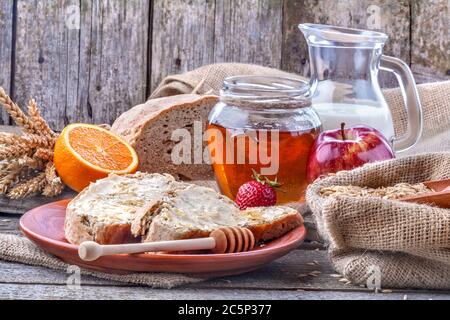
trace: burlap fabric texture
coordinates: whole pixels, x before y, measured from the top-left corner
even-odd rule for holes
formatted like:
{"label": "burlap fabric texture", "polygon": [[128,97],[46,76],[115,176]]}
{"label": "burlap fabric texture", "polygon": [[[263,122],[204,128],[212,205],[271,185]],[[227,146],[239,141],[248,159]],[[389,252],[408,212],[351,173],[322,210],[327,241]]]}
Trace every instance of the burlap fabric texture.
{"label": "burlap fabric texture", "polygon": [[[236,75],[263,75],[296,77],[298,76],[278,70],[254,65],[231,63],[205,66],[184,74],[168,76],[153,93],[150,98],[154,98],[186,93],[194,91],[200,94],[211,93],[218,94],[225,77]],[[408,152],[412,153],[429,150],[433,151],[450,150],[450,135],[445,131],[450,129],[450,82],[420,85],[419,90],[424,110],[424,138],[421,144]],[[366,259],[371,259],[387,271],[393,264],[397,267],[403,262],[405,271],[405,278],[413,282],[403,281],[402,285],[424,287],[419,284],[423,283],[414,277],[408,278],[407,274],[414,274],[414,265],[424,266],[418,270],[429,270],[428,260],[421,258],[416,258],[416,264],[409,265],[412,256],[408,253],[394,253],[383,251],[382,257],[374,251],[363,249],[348,249],[341,250],[335,249],[330,250],[332,260],[337,270],[355,282],[361,283],[365,277],[357,278],[362,274],[355,271],[359,269],[364,270],[366,265],[357,261],[355,254],[360,250]],[[67,270],[68,265],[44,252],[22,237],[0,234],[0,259],[15,262],[47,267],[63,271]],[[145,285],[161,288],[169,288],[189,283],[194,283],[202,280],[195,277],[181,274],[145,273],[126,275],[114,275],[86,270],[82,270],[82,274],[89,275],[104,279]],[[400,89],[390,89],[385,92],[386,98],[392,110],[397,133],[403,132],[406,127],[405,115]],[[443,269],[435,268],[427,274],[430,279],[439,279],[444,275],[449,275],[449,268]],[[382,284],[387,286],[396,282],[389,282],[387,277]],[[404,231],[411,234],[416,229]],[[321,225],[319,219],[319,227],[322,231]]]}
{"label": "burlap fabric texture", "polygon": [[218,95],[219,91],[222,87],[224,79],[231,76],[242,75],[255,75],[274,76],[301,77],[276,69],[256,65],[235,63],[222,63],[220,64],[207,65],[183,74],[169,76],[164,79],[151,95],[150,99],[181,94],[190,93],[194,91],[200,94],[204,94],[209,93]]}
{"label": "burlap fabric texture", "polygon": [[350,185],[376,187],[393,185],[400,182],[415,183],[429,180],[450,179],[450,152],[444,152],[411,156],[378,163],[369,164],[354,170],[340,173],[317,181],[307,188],[307,202],[314,215],[319,232],[329,244],[329,251],[332,262],[337,271],[356,284],[366,284],[367,280],[372,280],[375,272],[379,272],[382,287],[401,288],[450,289],[450,210],[429,206],[371,197],[363,197],[359,198],[342,195],[325,197],[321,196],[320,191],[323,187],[338,185]]}

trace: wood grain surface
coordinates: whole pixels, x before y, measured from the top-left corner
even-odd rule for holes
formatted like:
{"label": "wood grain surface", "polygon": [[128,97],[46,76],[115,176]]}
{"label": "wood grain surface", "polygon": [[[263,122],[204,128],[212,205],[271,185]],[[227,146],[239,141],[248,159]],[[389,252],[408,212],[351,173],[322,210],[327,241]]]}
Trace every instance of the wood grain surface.
{"label": "wood grain surface", "polygon": [[[104,280],[89,276],[82,276],[80,288],[74,288],[67,285],[71,272],[62,272],[40,267],[26,265],[4,261],[0,261],[0,299],[145,299],[262,299],[266,300],[277,299],[377,299],[395,300],[416,299],[450,299],[450,292],[442,291],[392,290],[385,288],[380,292],[376,293],[366,288],[346,283],[334,270],[323,247],[319,245],[311,245],[311,242],[306,242],[285,256],[256,271],[241,275],[218,278],[169,290],[163,289],[156,289],[108,280]],[[0,233],[6,234],[19,235],[18,224],[20,215],[0,214]]]}
{"label": "wood grain surface", "polygon": [[[449,6],[447,0],[404,0],[400,1],[380,0],[215,0],[128,1],[116,0],[99,1],[77,0],[47,1],[27,0],[1,1],[0,11],[0,85],[9,91],[12,84],[13,94],[23,108],[32,95],[44,109],[43,113],[54,129],[59,130],[69,122],[111,123],[120,113],[142,102],[164,77],[189,70],[207,64],[226,61],[246,62],[281,68],[287,71],[308,75],[309,66],[306,44],[296,25],[306,22],[324,23],[382,31],[390,35],[384,53],[398,57],[411,64],[418,82],[425,82],[450,79]],[[380,76],[383,86],[398,86],[394,77],[383,72]],[[3,112],[0,116],[0,124],[8,122],[8,118]]]}
{"label": "wood grain surface", "polygon": [[215,23],[214,62],[232,62],[236,61],[244,63],[252,63],[276,68],[280,68],[282,40],[282,33],[283,5],[282,1],[238,0],[232,0],[230,1],[216,1]]}
{"label": "wood grain surface", "polygon": [[[108,280],[104,280],[89,276],[82,276],[80,289],[68,287],[67,282],[70,274],[45,268],[0,261],[0,299],[141,299],[263,299],[267,300],[276,299],[384,299],[393,300],[416,299],[450,299],[450,292],[440,291],[393,290],[387,288],[377,294],[366,288],[345,283],[334,271],[323,247],[312,248],[305,243],[297,249],[259,270],[243,275],[220,278],[168,290],[147,288]],[[19,216],[0,214],[0,233],[19,234],[17,229]]]}
{"label": "wood grain surface", "polygon": [[[1,1],[0,4],[0,86],[4,88],[7,93],[10,93],[11,77],[13,69],[12,61],[13,39],[13,13],[14,1]],[[9,124],[9,116],[2,110],[0,110],[0,125],[5,124]]]}
{"label": "wood grain surface", "polygon": [[21,106],[26,106],[28,99],[33,96],[41,106],[43,115],[54,129],[61,130],[67,123],[76,122],[110,123],[121,113],[144,100],[146,96],[147,71],[148,21],[149,1],[120,1],[116,0],[95,2],[66,0],[62,1],[38,1],[18,0],[14,82],[15,86],[15,98]]}
{"label": "wood grain surface", "polygon": [[411,66],[418,82],[426,82],[438,80],[448,80],[450,77],[450,13],[450,2],[447,0],[437,0],[433,1],[421,0],[411,1],[412,18],[411,27]]}
{"label": "wood grain surface", "polygon": [[191,1],[175,1],[155,0],[153,10],[151,54],[151,88],[154,89],[166,75],[176,74],[188,71],[209,63],[213,62],[214,48],[214,25],[215,5],[214,1],[195,0]]}

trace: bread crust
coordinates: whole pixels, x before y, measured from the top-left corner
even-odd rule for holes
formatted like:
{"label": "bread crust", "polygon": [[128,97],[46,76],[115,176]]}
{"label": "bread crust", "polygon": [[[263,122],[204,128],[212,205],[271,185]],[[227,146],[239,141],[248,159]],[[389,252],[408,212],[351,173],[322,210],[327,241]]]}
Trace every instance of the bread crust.
{"label": "bread crust", "polygon": [[293,214],[287,215],[271,223],[267,223],[258,225],[253,225],[247,226],[252,232],[258,241],[267,241],[278,238],[290,231],[302,225],[303,225],[303,219],[301,215],[297,211],[297,214]]}
{"label": "bread crust", "polygon": [[206,102],[216,103],[219,97],[212,95],[182,94],[180,95],[172,96],[149,100],[142,104],[136,106],[123,113],[116,119],[111,128],[112,131],[120,135],[130,143],[135,143],[137,136],[139,136],[144,128],[156,120],[157,117],[171,112],[174,107],[188,108],[201,102]]}

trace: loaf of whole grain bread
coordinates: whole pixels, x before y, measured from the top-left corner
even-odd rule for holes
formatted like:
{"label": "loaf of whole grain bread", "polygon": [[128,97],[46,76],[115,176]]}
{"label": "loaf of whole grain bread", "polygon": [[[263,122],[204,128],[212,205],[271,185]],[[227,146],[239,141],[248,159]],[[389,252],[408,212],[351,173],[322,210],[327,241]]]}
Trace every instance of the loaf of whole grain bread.
{"label": "loaf of whole grain bread", "polygon": [[[183,180],[198,180],[207,179],[213,177],[211,166],[201,159],[207,142],[202,141],[202,136],[195,138],[198,143],[194,142],[194,129],[197,134],[202,135],[205,129],[209,113],[218,100],[217,96],[202,96],[194,94],[184,94],[150,100],[143,104],[136,106],[119,116],[112,126],[111,131],[121,136],[134,147],[138,154],[140,162],[139,170],[154,173],[168,173]],[[185,142],[190,147],[189,154],[180,152],[175,145],[181,146],[180,142]],[[177,161],[173,161],[172,152],[177,152]],[[187,137],[182,133],[189,133]]]}
{"label": "loaf of whole grain bread", "polygon": [[279,237],[303,223],[301,215],[294,209],[280,206],[248,209],[244,211],[240,211],[233,201],[210,188],[195,185],[176,181],[172,176],[165,174],[148,174],[139,172],[132,175],[119,176],[113,175],[92,184],[71,201],[67,208],[65,224],[65,236],[70,243],[78,244],[84,241],[95,241],[102,244],[111,244],[144,241],[151,241],[193,238],[208,236],[210,232],[223,226],[240,226],[249,228],[258,240],[268,240]]}

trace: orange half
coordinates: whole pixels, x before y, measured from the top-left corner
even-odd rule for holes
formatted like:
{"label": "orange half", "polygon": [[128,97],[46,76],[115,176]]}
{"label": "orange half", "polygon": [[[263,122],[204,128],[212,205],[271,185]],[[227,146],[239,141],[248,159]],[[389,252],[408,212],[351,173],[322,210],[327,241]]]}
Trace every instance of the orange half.
{"label": "orange half", "polygon": [[96,180],[107,177],[110,173],[121,174],[133,173],[137,170],[138,164],[138,157],[134,149],[125,141],[120,137],[103,128],[94,125],[86,124],[71,124],[66,127],[56,141],[54,153],[54,163],[57,171],[63,182],[75,191],[79,192]]}

